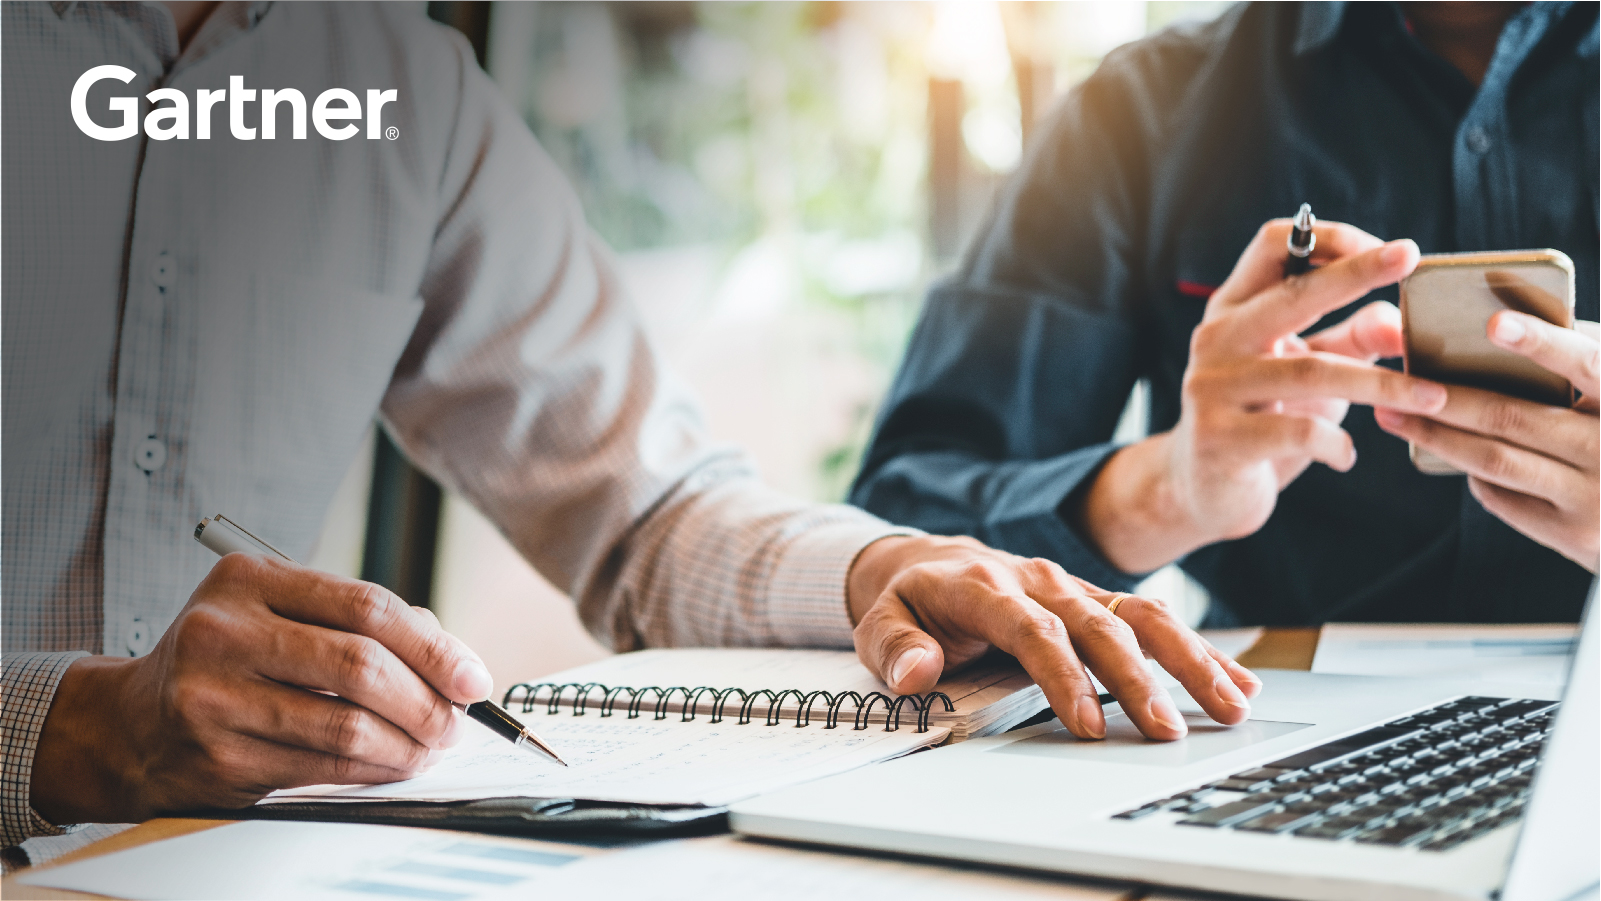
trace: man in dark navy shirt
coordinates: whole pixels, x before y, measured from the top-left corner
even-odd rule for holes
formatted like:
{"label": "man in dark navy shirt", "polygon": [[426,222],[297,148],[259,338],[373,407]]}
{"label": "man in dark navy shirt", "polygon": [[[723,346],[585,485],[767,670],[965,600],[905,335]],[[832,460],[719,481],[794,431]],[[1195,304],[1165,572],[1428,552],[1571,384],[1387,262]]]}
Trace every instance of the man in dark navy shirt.
{"label": "man in dark navy shirt", "polygon": [[[1597,4],[1263,4],[1239,6],[1206,27],[1170,30],[1117,51],[1060,106],[957,273],[931,291],[851,500],[889,519],[944,533],[966,533],[1017,554],[1050,558],[1087,581],[1126,591],[1146,572],[1176,559],[1213,594],[1207,624],[1302,624],[1326,621],[1547,621],[1576,619],[1598,555],[1597,423],[1593,398],[1565,411],[1409,378],[1397,372],[1400,337],[1394,285],[1423,253],[1554,247],[1577,264],[1577,318],[1597,319]],[[1491,321],[1492,339],[1570,377],[1584,394],[1595,394],[1595,340],[1504,312]],[[1305,202],[1334,223],[1319,226],[1318,271],[1283,281],[1285,222],[1260,224]],[[1134,382],[1151,382],[1151,438],[1120,449],[1108,441]],[[1418,440],[1471,476],[1422,476],[1411,466],[1404,438]]]}

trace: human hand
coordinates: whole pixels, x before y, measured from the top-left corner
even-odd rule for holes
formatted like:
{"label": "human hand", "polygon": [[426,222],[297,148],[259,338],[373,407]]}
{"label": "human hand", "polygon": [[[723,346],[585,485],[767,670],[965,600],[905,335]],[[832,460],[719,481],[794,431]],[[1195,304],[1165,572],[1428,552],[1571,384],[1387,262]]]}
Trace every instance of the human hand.
{"label": "human hand", "polygon": [[1562,329],[1527,314],[1506,310],[1492,316],[1487,326],[1489,340],[1569,380],[1582,395],[1573,407],[1550,406],[1468,387],[1450,386],[1445,408],[1427,417],[1386,409],[1374,411],[1380,427],[1437,455],[1468,475],[1469,490],[1485,509],[1530,538],[1553,549],[1595,573],[1601,553],[1601,442],[1598,438],[1598,369],[1601,365],[1601,344],[1596,340],[1596,323],[1579,322],[1579,329]]}
{"label": "human hand", "polygon": [[1186,627],[1158,600],[1129,595],[1112,614],[1106,606],[1116,595],[1071,576],[1052,561],[1019,557],[989,548],[972,538],[923,536],[882,538],[862,551],[849,574],[848,593],[857,652],[864,664],[899,694],[931,691],[941,675],[973,661],[995,647],[1015,657],[1043,689],[1054,713],[1081,740],[1105,737],[1105,716],[1085,667],[1099,678],[1146,737],[1165,740],[1182,738],[1188,730],[1166,691],[1157,684],[1144,662],[1147,653],[1177,678],[1212,718],[1229,725],[1244,721],[1250,713],[1247,699],[1260,691],[1261,681]]}
{"label": "human hand", "polygon": [[1351,403],[1382,405],[1407,412],[1433,413],[1446,402],[1443,386],[1372,365],[1378,359],[1401,354],[1400,314],[1391,303],[1372,303],[1337,325],[1304,338],[1298,335],[1326,314],[1408,274],[1416,265],[1419,250],[1410,239],[1386,243],[1351,226],[1326,221],[1317,225],[1316,270],[1286,279],[1281,274],[1289,220],[1274,220],[1261,228],[1225,283],[1209,299],[1202,322],[1194,331],[1182,389],[1180,420],[1173,429],[1113,453],[1071,515],[1112,564],[1130,573],[1152,570],[1204,545],[1250,535],[1262,526],[1273,511],[1279,492],[1315,461],[1346,472],[1355,464],[1355,446],[1340,424]]}
{"label": "human hand", "polygon": [[274,789],[321,783],[374,783],[409,778],[423,770],[437,751],[459,742],[463,723],[449,702],[472,703],[489,696],[492,679],[477,656],[438,626],[428,611],[412,608],[380,586],[310,570],[275,559],[235,553],[220,559],[149,655],[133,659],[85,657],[67,669],[47,717],[34,763],[31,793],[34,808],[51,822],[136,822],[164,813],[207,807],[235,808],[249,805]]}

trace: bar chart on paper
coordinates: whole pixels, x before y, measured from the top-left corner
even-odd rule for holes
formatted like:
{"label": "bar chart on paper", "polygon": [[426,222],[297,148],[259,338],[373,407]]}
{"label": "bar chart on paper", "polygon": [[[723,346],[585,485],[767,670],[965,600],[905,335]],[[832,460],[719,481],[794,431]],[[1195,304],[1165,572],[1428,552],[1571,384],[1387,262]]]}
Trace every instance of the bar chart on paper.
{"label": "bar chart on paper", "polygon": [[257,821],[229,825],[30,874],[22,879],[26,884],[137,899],[304,899],[308,901],[486,901],[528,897],[534,886],[560,868],[582,858],[578,849],[404,827]]}

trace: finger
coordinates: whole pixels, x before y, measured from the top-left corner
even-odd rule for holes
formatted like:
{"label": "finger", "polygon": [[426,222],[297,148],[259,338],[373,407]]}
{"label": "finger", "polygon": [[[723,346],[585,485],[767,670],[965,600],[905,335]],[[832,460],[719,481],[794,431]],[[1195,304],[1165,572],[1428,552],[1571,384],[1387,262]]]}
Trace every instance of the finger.
{"label": "finger", "polygon": [[939,642],[925,632],[913,613],[893,590],[885,592],[863,616],[852,635],[860,660],[896,694],[915,694],[932,691],[944,669],[944,654]]}
{"label": "finger", "polygon": [[1395,283],[1415,268],[1419,255],[1416,244],[1407,238],[1333,262],[1306,274],[1289,278],[1259,293],[1238,308],[1239,315],[1230,317],[1224,333],[1226,344],[1241,353],[1259,353],[1271,347],[1275,340],[1285,335],[1304,331],[1329,312],[1345,306],[1378,288]]}
{"label": "finger", "polygon": [[379,585],[322,573],[263,558],[262,562],[274,570],[257,591],[273,612],[295,621],[365,636],[377,641],[446,698],[465,705],[487,698],[493,688],[492,679],[480,659],[459,640],[412,613],[409,605]]}
{"label": "finger", "polygon": [[1556,521],[1561,513],[1548,501],[1498,486],[1478,478],[1469,476],[1470,494],[1491,514],[1543,543],[1544,536],[1534,535],[1529,527]]}
{"label": "finger", "polygon": [[449,747],[460,739],[462,728],[452,705],[378,641],[361,635],[281,620],[281,626],[258,638],[258,645],[266,651],[257,670],[268,678],[291,685],[331,692],[387,721],[430,749]]}
{"label": "finger", "polygon": [[1214,659],[1213,650],[1172,614],[1167,605],[1158,600],[1131,595],[1119,604],[1116,616],[1130,625],[1139,642],[1164,669],[1181,683],[1189,693],[1214,720],[1230,726],[1243,721],[1249,716],[1250,708],[1243,686],[1236,682],[1236,676]]}
{"label": "finger", "polygon": [[1546,501],[1500,487],[1469,476],[1468,483],[1470,492],[1485,510],[1533,540],[1562,554],[1595,574],[1601,561],[1601,555],[1597,551],[1593,513],[1588,526],[1575,524],[1573,517]]}
{"label": "finger", "polygon": [[1263,460],[1312,459],[1340,472],[1350,471],[1356,461],[1356,450],[1349,434],[1329,420],[1314,416],[1274,413],[1235,414],[1231,426],[1210,442],[1221,449],[1210,453],[1216,459],[1238,465],[1249,465]]}
{"label": "finger", "polygon": [[1249,699],[1254,698],[1262,691],[1263,683],[1252,671],[1235,661],[1232,657],[1217,649],[1203,637],[1198,636],[1209,655],[1222,667],[1227,671],[1234,682]]}
{"label": "finger", "polygon": [[248,696],[225,711],[217,711],[219,724],[231,731],[280,744],[322,753],[393,772],[414,774],[423,770],[429,761],[431,749],[372,711],[345,699],[263,681],[251,687]]}
{"label": "finger", "polygon": [[399,770],[340,755],[277,743],[253,737],[240,736],[229,756],[237,763],[230,763],[230,768],[248,772],[260,796],[277,789],[326,784],[343,785],[383,784],[413,778],[423,770]]}
{"label": "finger", "polygon": [[1378,301],[1367,305],[1340,323],[1306,338],[1305,343],[1310,350],[1341,355],[1371,363],[1379,359],[1402,356],[1403,350],[1402,320],[1398,308],[1386,301]]}
{"label": "finger", "polygon": [[1061,619],[1029,596],[1017,576],[1016,564],[996,559],[982,559],[950,564],[914,567],[890,586],[908,609],[926,610],[953,624],[953,628],[1013,655],[1042,689],[1054,713],[1075,736],[1085,740],[1105,737],[1105,722],[1098,693],[1076,652]]}
{"label": "finger", "polygon": [[1190,378],[1191,393],[1234,406],[1331,398],[1431,415],[1445,407],[1450,394],[1444,385],[1329,353],[1314,353],[1303,356],[1276,358],[1251,357],[1211,368]]}
{"label": "finger", "polygon": [[[1213,303],[1221,307],[1237,306],[1259,292],[1283,280],[1287,241],[1292,226],[1291,219],[1273,219],[1261,227],[1241,256],[1230,276],[1214,295]],[[1338,222],[1320,222],[1315,225],[1316,245],[1311,259],[1314,265],[1323,265],[1381,246],[1381,240],[1353,226]]]}
{"label": "finger", "polygon": [[436,628],[441,628],[437,615],[430,609],[426,607],[413,605],[410,609],[412,613],[420,618],[429,625]]}
{"label": "finger", "polygon": [[1055,562],[1038,558],[1021,562],[1018,569],[1023,587],[1035,601],[1059,618],[1067,627],[1068,635],[1081,660],[1096,674],[1145,736],[1161,740],[1179,738],[1188,730],[1165,690],[1157,684],[1145,662],[1145,652],[1129,625],[1106,610],[1113,595],[1097,590],[1093,596],[1085,591]]}
{"label": "finger", "polygon": [[1524,356],[1548,370],[1566,378],[1584,395],[1595,396],[1601,389],[1601,343],[1573,329],[1561,328],[1526,314],[1503,310],[1491,317],[1488,326],[1488,335],[1491,341],[1499,346]]}
{"label": "finger", "polygon": [[1187,726],[1168,694],[1156,681],[1145,661],[1145,654],[1131,627],[1123,620],[1107,611],[1104,605],[1082,594],[1051,593],[1048,589],[1036,588],[1039,602],[1062,620],[1079,656],[1113,696],[1142,734],[1154,740],[1174,740],[1187,735]]}
{"label": "finger", "polygon": [[1576,497],[1586,489],[1581,473],[1565,463],[1498,439],[1455,428],[1421,417],[1409,416],[1386,410],[1375,410],[1375,418],[1380,427],[1391,433],[1417,444],[1469,475],[1494,485],[1561,505],[1565,499]]}
{"label": "finger", "polygon": [[1595,470],[1601,449],[1601,437],[1595,415],[1570,408],[1527,401],[1494,392],[1454,385],[1449,391],[1449,400],[1441,410],[1428,414],[1427,419],[1459,430],[1499,439],[1583,470]]}

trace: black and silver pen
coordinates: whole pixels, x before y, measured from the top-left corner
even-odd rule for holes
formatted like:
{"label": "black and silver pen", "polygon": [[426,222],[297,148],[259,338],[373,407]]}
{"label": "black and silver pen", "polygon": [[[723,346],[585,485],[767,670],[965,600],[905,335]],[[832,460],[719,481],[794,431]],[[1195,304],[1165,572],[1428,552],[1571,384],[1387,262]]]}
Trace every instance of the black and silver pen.
{"label": "black and silver pen", "polygon": [[[275,555],[292,563],[296,562],[289,556],[222,515],[218,514],[210,518],[202,519],[193,532],[197,541],[220,556],[235,552]],[[550,745],[514,718],[510,713],[491,701],[487,700],[467,705],[451,704],[468,716],[514,744],[536,754],[545,756],[564,766],[568,766]]]}
{"label": "black and silver pen", "polygon": [[1284,266],[1284,277],[1305,274],[1311,267],[1311,256],[1316,246],[1316,235],[1314,230],[1316,219],[1308,203],[1302,203],[1292,221],[1292,229],[1287,239],[1287,256]]}

